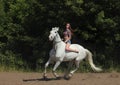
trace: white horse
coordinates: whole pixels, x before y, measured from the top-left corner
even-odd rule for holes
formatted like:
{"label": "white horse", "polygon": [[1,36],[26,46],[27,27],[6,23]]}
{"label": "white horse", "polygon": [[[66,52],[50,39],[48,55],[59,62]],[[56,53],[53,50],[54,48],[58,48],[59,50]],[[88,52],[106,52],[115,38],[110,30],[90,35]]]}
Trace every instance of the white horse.
{"label": "white horse", "polygon": [[[45,65],[45,69],[43,77],[45,78],[47,77],[46,70],[46,69],[50,63],[55,62],[55,65],[53,69],[53,73],[56,78],[57,78],[60,76],[56,74],[58,73],[55,72],[57,68],[61,63],[61,62],[66,61],[75,61],[76,68],[74,70],[70,71],[70,73],[66,75],[64,75],[70,78],[73,74],[79,67],[79,64],[83,59],[88,58],[89,64],[90,64],[92,69],[95,71],[100,72],[98,71],[102,71],[103,70],[95,66],[95,64],[93,62],[92,55],[90,51],[81,46],[77,44],[72,44],[71,43],[70,48],[79,50],[79,53],[71,52],[69,52],[65,51],[65,45],[66,45],[61,39],[58,33],[59,28],[58,27],[54,27],[50,32],[49,39],[51,41],[53,41],[53,48],[50,52],[49,55],[50,55],[49,59]],[[70,62],[69,64],[69,68],[71,66],[72,62]]]}

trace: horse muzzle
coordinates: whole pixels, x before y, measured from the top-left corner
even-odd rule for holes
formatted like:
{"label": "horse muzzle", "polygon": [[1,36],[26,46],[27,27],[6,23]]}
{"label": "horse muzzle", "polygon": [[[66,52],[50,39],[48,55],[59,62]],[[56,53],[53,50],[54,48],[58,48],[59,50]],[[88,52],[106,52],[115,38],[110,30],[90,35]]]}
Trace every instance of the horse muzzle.
{"label": "horse muzzle", "polygon": [[53,39],[53,37],[51,36],[49,36],[49,41],[52,41]]}

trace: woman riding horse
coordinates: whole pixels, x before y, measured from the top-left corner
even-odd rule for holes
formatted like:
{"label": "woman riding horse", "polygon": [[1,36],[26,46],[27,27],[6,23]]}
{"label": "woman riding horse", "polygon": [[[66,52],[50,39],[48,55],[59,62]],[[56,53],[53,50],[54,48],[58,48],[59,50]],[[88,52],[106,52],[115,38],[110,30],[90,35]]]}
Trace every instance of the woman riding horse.
{"label": "woman riding horse", "polygon": [[72,31],[70,23],[67,23],[66,25],[66,29],[63,34],[64,36],[64,41],[66,44],[65,50],[67,51],[74,52],[79,53],[77,52],[80,52],[75,49],[73,49],[69,48],[71,44],[71,41]]}

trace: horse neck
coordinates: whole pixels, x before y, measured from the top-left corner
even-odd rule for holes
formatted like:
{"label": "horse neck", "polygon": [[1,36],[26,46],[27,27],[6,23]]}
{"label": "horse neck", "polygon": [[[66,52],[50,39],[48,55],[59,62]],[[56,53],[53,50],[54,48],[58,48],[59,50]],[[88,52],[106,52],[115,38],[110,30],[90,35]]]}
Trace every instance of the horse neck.
{"label": "horse neck", "polygon": [[62,41],[58,33],[57,34],[54,39],[54,43],[58,43]]}

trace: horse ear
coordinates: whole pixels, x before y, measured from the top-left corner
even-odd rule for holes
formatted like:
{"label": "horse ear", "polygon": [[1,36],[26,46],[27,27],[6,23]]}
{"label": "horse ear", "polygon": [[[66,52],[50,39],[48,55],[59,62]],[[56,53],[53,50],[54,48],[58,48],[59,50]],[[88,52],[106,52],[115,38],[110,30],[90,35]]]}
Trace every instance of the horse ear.
{"label": "horse ear", "polygon": [[59,31],[59,27],[56,27],[56,31]]}
{"label": "horse ear", "polygon": [[54,26],[52,29],[53,30],[55,30]]}
{"label": "horse ear", "polygon": [[59,27],[53,27],[52,30],[59,31]]}

